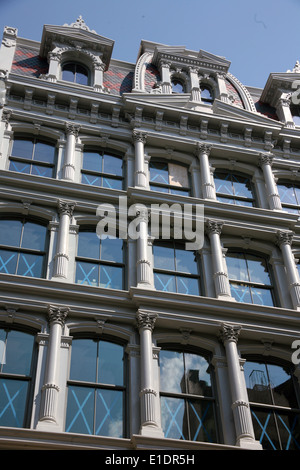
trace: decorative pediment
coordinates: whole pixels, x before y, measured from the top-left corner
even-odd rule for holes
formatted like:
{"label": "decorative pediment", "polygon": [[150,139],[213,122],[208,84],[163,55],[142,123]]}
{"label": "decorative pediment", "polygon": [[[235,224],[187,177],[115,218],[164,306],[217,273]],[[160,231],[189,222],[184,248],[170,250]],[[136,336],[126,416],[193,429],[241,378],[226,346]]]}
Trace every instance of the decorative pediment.
{"label": "decorative pediment", "polygon": [[70,25],[57,26],[53,25],[44,25],[40,51],[40,57],[47,58],[49,52],[53,50],[58,44],[65,46],[92,51],[101,58],[102,62],[108,67],[111,57],[114,44],[113,40],[101,36],[87,26],[81,16],[78,20]]}
{"label": "decorative pediment", "polygon": [[[261,101],[270,105],[276,107],[279,98],[284,94],[290,94],[294,93],[299,86],[300,75],[298,69],[294,68],[291,72],[289,69],[286,73],[271,73],[269,76],[261,96]],[[298,84],[295,82],[298,81]]]}

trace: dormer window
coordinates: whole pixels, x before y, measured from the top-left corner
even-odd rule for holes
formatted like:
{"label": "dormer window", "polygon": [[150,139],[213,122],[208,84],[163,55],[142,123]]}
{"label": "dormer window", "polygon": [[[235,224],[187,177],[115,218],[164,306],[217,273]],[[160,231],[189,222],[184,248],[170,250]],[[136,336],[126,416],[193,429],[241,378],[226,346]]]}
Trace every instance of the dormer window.
{"label": "dormer window", "polygon": [[172,91],[172,93],[185,93],[185,87],[183,81],[177,78],[173,78],[171,81]]}
{"label": "dormer window", "polygon": [[203,103],[204,104],[211,105],[213,102],[213,95],[211,87],[208,85],[201,84],[200,89],[201,95],[201,99]]}
{"label": "dormer window", "polygon": [[68,62],[69,63],[65,63],[62,67],[62,80],[82,85],[89,85],[89,73],[87,69],[82,65],[78,63]]}

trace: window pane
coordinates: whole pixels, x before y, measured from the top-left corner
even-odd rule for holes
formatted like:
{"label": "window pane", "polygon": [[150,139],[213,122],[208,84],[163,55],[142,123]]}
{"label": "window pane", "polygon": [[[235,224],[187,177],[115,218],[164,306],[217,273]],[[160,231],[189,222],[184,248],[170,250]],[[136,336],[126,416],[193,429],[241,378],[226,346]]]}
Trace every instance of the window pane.
{"label": "window pane", "polygon": [[10,220],[0,219],[0,245],[5,245],[18,247],[20,245],[22,226],[22,222],[18,220]]}
{"label": "window pane", "polygon": [[267,364],[274,402],[277,405],[289,407],[294,408],[298,408],[297,398],[295,392],[293,381],[290,374],[285,371],[283,367],[277,366],[279,365]]}
{"label": "window pane", "polygon": [[249,281],[247,269],[247,266],[243,253],[228,253],[226,257],[229,278],[232,279],[243,281]]}
{"label": "window pane", "polygon": [[272,404],[272,402],[269,385],[269,380],[265,364],[263,364],[256,362],[252,362],[247,360],[244,365],[244,371],[247,389],[249,401],[259,403]]}
{"label": "window pane", "polygon": [[106,265],[101,265],[100,268],[100,287],[107,288],[115,289],[119,289],[122,290],[123,288],[123,268],[119,267],[112,266]]}
{"label": "window pane", "polygon": [[194,274],[198,274],[197,261],[196,263],[195,255],[193,251],[191,251],[180,249],[175,249],[176,263],[176,271],[185,272],[185,273]]}
{"label": "window pane", "polygon": [[32,159],[33,151],[33,140],[17,139],[15,139],[13,145],[12,152],[12,156],[20,157],[28,159]]}
{"label": "window pane", "polygon": [[97,351],[97,342],[90,339],[74,339],[72,343],[71,363],[70,374],[70,379],[91,382],[96,382],[96,373]]}
{"label": "window pane", "polygon": [[276,417],[277,425],[279,429],[279,432],[283,450],[300,450],[300,415],[295,413],[291,413],[277,412]]}
{"label": "window pane", "polygon": [[237,300],[235,301],[246,303],[252,303],[252,297],[251,299],[250,289],[247,285],[232,283],[230,283],[231,289],[231,295]]}
{"label": "window pane", "polygon": [[101,260],[112,261],[120,263],[124,262],[123,261],[123,241],[122,239],[114,238],[115,239],[110,238],[106,238],[101,240]]}
{"label": "window pane", "polygon": [[174,248],[169,246],[165,246],[155,245],[153,246],[154,262],[154,267],[158,269],[164,269],[172,271],[175,271],[175,269]]}
{"label": "window pane", "polygon": [[68,81],[74,82],[75,70],[75,64],[69,63],[70,64],[65,64],[63,67],[62,79]]}
{"label": "window pane", "polygon": [[55,152],[55,148],[54,145],[48,144],[41,142],[36,142],[34,152],[34,160],[43,161],[41,162],[50,163],[54,163]]}
{"label": "window pane", "polygon": [[10,162],[9,170],[14,171],[15,171],[26,174],[30,174],[31,169],[31,165],[23,162],[11,161]]}
{"label": "window pane", "polygon": [[231,175],[232,179],[233,188],[235,196],[243,197],[252,198],[252,193],[251,188],[250,181],[248,177],[241,176],[239,175],[233,174]]}
{"label": "window pane", "polygon": [[150,181],[152,182],[165,184],[169,184],[168,164],[166,163],[152,162],[150,164]]}
{"label": "window pane", "polygon": [[15,274],[17,265],[18,255],[16,252],[5,250],[0,250],[0,273],[13,274]]}
{"label": "window pane", "polygon": [[124,380],[123,371],[123,356],[124,352],[122,346],[109,342],[103,341],[99,341],[99,355],[98,362],[99,360],[98,371],[98,382],[104,384],[123,385]]}
{"label": "window pane", "polygon": [[260,288],[256,287],[250,287],[252,295],[253,303],[259,305],[272,306],[275,304],[274,303],[271,292],[269,289]]}
{"label": "window pane", "polygon": [[187,393],[192,394],[212,397],[211,380],[210,375],[208,371],[209,365],[208,361],[203,357],[198,355],[189,353],[185,353],[185,363],[186,373],[187,389]]}
{"label": "window pane", "polygon": [[122,190],[123,188],[123,182],[120,180],[112,178],[102,177],[102,182],[101,186],[105,188],[115,189]]}
{"label": "window pane", "polygon": [[221,193],[231,195],[233,195],[233,189],[231,181],[231,178],[229,173],[216,173],[214,177],[214,179],[216,190],[217,193]]}
{"label": "window pane", "polygon": [[102,185],[102,177],[93,175],[89,175],[84,173],[82,175],[82,179],[81,183],[99,187],[103,186]]}
{"label": "window pane", "polygon": [[53,177],[53,168],[51,168],[44,166],[33,164],[31,166],[31,174],[33,175],[45,177]]}
{"label": "window pane", "polygon": [[47,232],[47,227],[45,226],[29,222],[25,222],[24,227],[21,246],[24,248],[28,248],[43,251],[45,250],[45,243]]}
{"label": "window pane", "polygon": [[22,276],[37,277],[42,277],[43,273],[43,264],[44,258],[43,256],[20,253],[19,257],[19,261],[18,265],[17,274]]}
{"label": "window pane", "polygon": [[93,171],[102,172],[102,155],[101,155],[97,152],[84,152],[83,157],[83,169]]}
{"label": "window pane", "polygon": [[160,387],[162,391],[166,392],[181,393],[185,391],[184,374],[184,370],[183,353],[178,352],[174,351],[160,350],[160,377],[161,385]]}
{"label": "window pane", "polygon": [[185,408],[185,404],[183,399],[172,398],[161,396],[161,404],[162,426],[163,430],[166,438],[177,439],[181,439],[185,440],[189,437],[183,434],[183,424]]}
{"label": "window pane", "polygon": [[194,441],[203,442],[216,442],[216,428],[215,424],[213,404],[207,401],[193,400],[188,400],[187,408],[189,416],[189,420],[187,422],[187,417],[184,417],[183,424],[184,434],[187,435],[188,423],[190,427],[190,439]]}
{"label": "window pane", "polygon": [[78,261],[76,264],[76,275],[75,282],[81,284],[93,286],[98,286],[99,284],[99,267],[97,264]]}
{"label": "window pane", "polygon": [[275,419],[272,411],[262,411],[259,409],[251,408],[252,416],[252,420],[256,439],[260,442],[265,450],[280,450],[280,446]]}
{"label": "window pane", "polygon": [[267,267],[266,260],[262,258],[252,255],[247,255],[247,262],[249,275],[249,279],[251,282],[255,282],[264,284],[269,285],[271,284],[269,275]]}
{"label": "window pane", "polygon": [[85,387],[69,386],[68,395],[68,403],[66,421],[66,431],[70,432],[86,434],[93,434],[94,408],[94,389]]}
{"label": "window pane", "polygon": [[0,381],[0,426],[19,427],[23,426],[25,411],[27,394],[28,386],[28,382],[17,380],[10,379],[12,380],[2,378]]}
{"label": "window pane", "polygon": [[88,73],[86,69],[82,66],[78,64],[76,66],[76,83],[84,85],[88,85]]}
{"label": "window pane", "polygon": [[122,176],[122,170],[123,162],[121,158],[115,156],[104,154],[103,158],[104,160],[104,165],[103,172],[106,173],[112,174],[118,176]]}
{"label": "window pane", "polygon": [[106,390],[102,390],[98,389],[96,392],[96,413],[95,434],[98,435],[115,437],[122,438],[123,436],[123,392],[119,391]]}
{"label": "window pane", "polygon": [[100,241],[96,233],[96,228],[95,231],[80,231],[78,239],[78,256],[88,258],[99,259],[100,255]]}
{"label": "window pane", "polygon": [[297,204],[297,200],[296,199],[294,190],[292,186],[287,184],[285,185],[280,184],[279,186],[278,184],[278,189],[280,197],[282,203],[291,204]]}
{"label": "window pane", "polygon": [[14,374],[30,375],[31,364],[34,341],[34,336],[26,333],[13,330],[8,332],[6,351],[6,360],[3,366],[2,372]]}
{"label": "window pane", "polygon": [[189,185],[187,168],[177,164],[171,163],[168,164],[169,174],[169,184],[174,186],[183,187],[188,187]]}
{"label": "window pane", "polygon": [[193,295],[199,295],[199,284],[198,279],[180,276],[176,276],[177,286],[177,292],[182,294]]}
{"label": "window pane", "polygon": [[160,273],[154,273],[154,277],[155,287],[158,290],[166,292],[171,292],[175,293],[176,291],[176,283],[175,276],[173,275],[164,274]]}

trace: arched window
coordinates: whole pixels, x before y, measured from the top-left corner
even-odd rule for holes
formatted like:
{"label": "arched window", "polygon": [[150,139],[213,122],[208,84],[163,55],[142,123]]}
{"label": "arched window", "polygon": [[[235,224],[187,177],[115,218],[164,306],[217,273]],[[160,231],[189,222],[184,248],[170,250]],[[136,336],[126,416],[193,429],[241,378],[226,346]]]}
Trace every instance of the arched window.
{"label": "arched window", "polygon": [[66,62],[62,67],[62,80],[71,82],[82,85],[89,85],[89,73],[87,68],[82,65],[78,63],[70,62]]}
{"label": "arched window", "polygon": [[183,80],[180,79],[176,77],[175,77],[171,79],[172,94],[173,93],[185,93],[185,85],[183,81]]}
{"label": "arched window", "polygon": [[94,186],[123,190],[123,160],[121,156],[104,151],[90,150],[86,150],[83,155],[82,174],[82,183]]}
{"label": "arched window", "polygon": [[31,390],[32,392],[34,354],[35,348],[34,349],[35,341],[34,335],[26,332],[4,328],[0,328],[0,426],[17,427],[28,427],[30,423],[30,417],[32,397]]}
{"label": "arched window", "polygon": [[215,414],[215,401],[212,384],[210,363],[209,362],[209,357],[186,349],[172,349],[166,346],[161,349],[159,358],[160,366],[160,387],[162,426],[166,438],[179,439],[204,442],[217,442],[217,434]]}
{"label": "arched window", "polygon": [[299,389],[291,365],[283,365],[264,358],[258,358],[246,357],[246,361],[244,365],[244,370],[254,429],[256,439],[260,441],[264,449],[269,450],[300,450],[300,420],[299,397]]}
{"label": "arched window", "polygon": [[209,105],[213,103],[214,99],[212,90],[210,86],[205,84],[201,84],[200,87],[201,99],[202,103],[207,104]]}
{"label": "arched window", "polygon": [[251,303],[260,305],[273,306],[275,302],[274,301],[272,282],[267,261],[264,257],[254,254],[237,251],[229,251],[226,256],[226,260],[231,288],[231,294],[238,302]]}
{"label": "arched window", "polygon": [[190,184],[188,170],[186,166],[171,162],[166,162],[162,160],[151,160],[149,167],[150,171],[150,189],[157,191],[162,192],[185,196],[190,196]]}
{"label": "arched window", "polygon": [[249,177],[238,173],[234,173],[230,171],[221,170],[217,170],[214,175],[214,179],[217,197],[220,202],[224,202],[237,205],[250,206],[254,206],[254,201],[253,188]]}
{"label": "arched window", "polygon": [[183,244],[178,243],[172,242],[158,242],[153,245],[154,267],[154,276],[155,288],[160,291],[194,295],[199,295],[200,291],[198,265],[194,252],[186,250]]}
{"label": "arched window", "polygon": [[84,285],[95,286],[114,289],[124,289],[124,253],[123,240],[118,238],[107,238],[99,239],[96,233],[96,227],[93,228],[83,228],[79,231],[78,238],[78,244],[76,262],[76,283]]}
{"label": "arched window", "polygon": [[35,138],[15,137],[13,144],[10,159],[10,164],[9,168],[10,170],[33,175],[47,177],[53,177],[56,163],[56,148],[54,144],[40,138]]}
{"label": "arched window", "polygon": [[125,437],[125,396],[126,392],[125,369],[125,356],[124,347],[118,344],[95,337],[96,338],[74,338],[72,344],[70,374],[68,384],[68,399],[65,431],[70,432],[115,437],[121,438]]}
{"label": "arched window", "polygon": [[277,184],[279,194],[283,209],[291,213],[300,214],[300,185],[296,185],[293,183],[283,182]]}
{"label": "arched window", "polygon": [[0,273],[13,274],[24,276],[40,278],[45,276],[46,265],[45,267],[47,245],[47,227],[30,219],[24,218],[21,219],[13,218],[0,219]]}

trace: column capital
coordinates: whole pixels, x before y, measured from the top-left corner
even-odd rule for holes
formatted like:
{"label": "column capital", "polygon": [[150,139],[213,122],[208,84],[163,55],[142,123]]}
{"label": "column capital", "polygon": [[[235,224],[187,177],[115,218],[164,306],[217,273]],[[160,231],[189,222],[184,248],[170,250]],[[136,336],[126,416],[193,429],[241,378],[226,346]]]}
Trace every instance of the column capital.
{"label": "column capital", "polygon": [[147,133],[137,130],[133,130],[132,134],[133,142],[135,143],[140,142],[144,144],[146,143]]}
{"label": "column capital", "polygon": [[151,313],[138,311],[136,318],[137,324],[138,329],[148,329],[152,331],[153,331],[155,324],[156,320],[158,316],[157,314],[153,314]]}
{"label": "column capital", "polygon": [[69,217],[72,217],[76,204],[76,203],[59,200],[58,203],[58,213],[61,215],[69,215]]}
{"label": "column capital", "polygon": [[284,244],[290,245],[291,247],[294,234],[295,233],[291,232],[278,231],[276,235],[276,242],[278,246],[280,246]]}
{"label": "column capital", "polygon": [[216,233],[220,235],[224,224],[223,222],[216,221],[212,220],[208,220],[206,223],[206,230],[209,235],[211,234],[215,234]]}
{"label": "column capital", "polygon": [[260,153],[259,158],[259,164],[261,167],[265,165],[272,165],[273,161],[274,155],[269,153]]}
{"label": "column capital", "polygon": [[221,326],[220,333],[220,338],[223,343],[230,341],[237,343],[239,334],[240,334],[241,326],[237,325],[224,324]]}
{"label": "column capital", "polygon": [[198,157],[199,156],[201,156],[203,154],[209,155],[211,151],[213,146],[212,144],[204,143],[197,143],[196,149]]}
{"label": "column capital", "polygon": [[69,122],[65,124],[65,130],[67,135],[74,135],[77,139],[80,129],[80,125],[79,125],[73,123],[69,123]]}
{"label": "column capital", "polygon": [[59,307],[51,305],[49,305],[48,308],[48,321],[50,324],[55,322],[61,324],[59,325],[64,326],[67,316],[69,312],[69,307]]}

